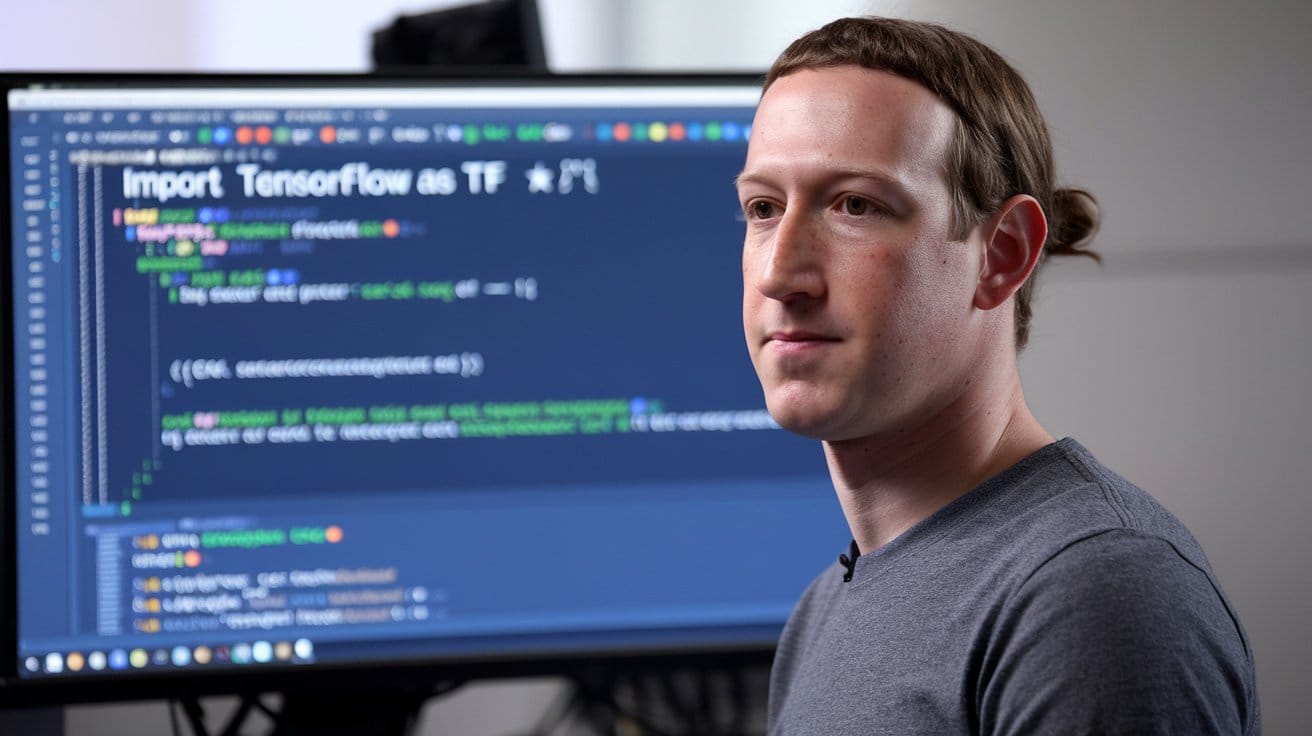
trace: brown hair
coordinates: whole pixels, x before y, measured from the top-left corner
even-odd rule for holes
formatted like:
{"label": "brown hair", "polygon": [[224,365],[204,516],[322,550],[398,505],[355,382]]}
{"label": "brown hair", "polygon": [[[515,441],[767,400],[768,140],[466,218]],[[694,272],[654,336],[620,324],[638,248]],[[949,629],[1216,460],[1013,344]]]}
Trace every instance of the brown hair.
{"label": "brown hair", "polygon": [[[885,18],[867,17],[836,20],[795,40],[777,59],[765,79],[766,90],[777,79],[800,70],[852,65],[899,75],[923,85],[957,112],[956,130],[945,156],[946,172],[953,195],[952,236],[963,238],[1013,194],[1029,194],[1039,202],[1050,226],[1039,265],[1050,255],[1083,255],[1101,262],[1100,256],[1084,248],[1097,229],[1100,217],[1096,199],[1084,189],[1054,188],[1053,155],[1049,133],[1031,91],[1019,73],[996,52],[973,37],[935,24]],[[1028,342],[1035,272],[1015,293],[1015,334],[1017,351]]]}

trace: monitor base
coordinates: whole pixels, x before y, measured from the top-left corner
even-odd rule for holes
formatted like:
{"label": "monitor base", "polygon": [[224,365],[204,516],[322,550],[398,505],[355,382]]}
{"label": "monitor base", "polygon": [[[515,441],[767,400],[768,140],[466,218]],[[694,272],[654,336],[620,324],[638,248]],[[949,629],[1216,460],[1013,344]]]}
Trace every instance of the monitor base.
{"label": "monitor base", "polygon": [[269,736],[355,736],[362,734],[385,736],[412,736],[419,721],[420,711],[425,702],[436,693],[431,691],[386,693],[364,689],[355,693],[287,694],[282,697],[281,707],[275,710],[265,703],[259,695],[243,695],[237,708],[222,727],[213,731],[208,730],[203,709],[198,698],[183,698],[179,702],[195,736],[236,736],[244,732],[243,727],[252,714],[258,711],[274,724]]}

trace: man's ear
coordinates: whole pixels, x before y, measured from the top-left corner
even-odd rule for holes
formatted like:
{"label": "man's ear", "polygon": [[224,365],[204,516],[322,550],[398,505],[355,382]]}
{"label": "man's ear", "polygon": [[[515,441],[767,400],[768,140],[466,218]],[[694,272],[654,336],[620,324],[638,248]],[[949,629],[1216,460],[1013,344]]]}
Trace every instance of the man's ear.
{"label": "man's ear", "polygon": [[997,213],[981,224],[983,243],[982,263],[973,304],[979,309],[990,310],[1003,304],[1020,288],[1036,267],[1041,256],[1047,233],[1046,218],[1039,203],[1031,195],[1014,195],[1001,205]]}

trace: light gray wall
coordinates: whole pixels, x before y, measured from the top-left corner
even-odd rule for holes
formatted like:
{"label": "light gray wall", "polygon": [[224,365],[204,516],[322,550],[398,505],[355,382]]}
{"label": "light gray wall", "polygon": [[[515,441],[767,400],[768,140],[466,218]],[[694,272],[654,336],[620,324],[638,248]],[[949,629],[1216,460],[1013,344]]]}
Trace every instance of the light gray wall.
{"label": "light gray wall", "polygon": [[[1307,178],[1312,169],[1312,87],[1310,83],[1312,13],[1303,2],[1188,0],[1073,2],[1034,0],[797,3],[786,0],[541,1],[549,56],[557,68],[763,68],[791,37],[832,17],[862,11],[941,21],[976,34],[1002,51],[1029,78],[1052,127],[1062,179],[1091,189],[1103,203],[1105,223],[1097,242],[1108,264],[1056,263],[1042,276],[1032,346],[1021,360],[1028,398],[1053,433],[1076,435],[1108,463],[1147,488],[1191,527],[1210,557],[1255,646],[1267,734],[1301,733],[1312,643],[1305,631],[1311,605],[1305,561],[1312,558],[1311,505],[1306,498],[1312,370],[1312,205]],[[363,69],[361,36],[395,12],[443,4],[438,2],[303,2],[120,0],[110,6],[90,0],[60,0],[10,9],[0,31],[0,67]],[[544,680],[481,685],[426,710],[425,733],[500,734],[528,725],[559,692],[559,683]],[[69,709],[69,733],[167,733],[167,716],[155,705]],[[255,17],[282,30],[262,43],[240,42]],[[121,42],[147,19],[159,30],[150,44]]]}
{"label": "light gray wall", "polygon": [[1188,525],[1203,544],[1254,645],[1267,734],[1303,733],[1312,644],[1304,629],[1311,606],[1305,560],[1312,558],[1306,478],[1312,398],[1312,347],[1307,326],[1312,314],[1312,219],[1306,171],[1312,170],[1312,88],[1305,76],[1312,62],[1304,37],[1312,27],[1312,11],[1295,3],[1100,2],[1061,5],[1060,13],[1043,3],[1010,0],[985,4],[953,3],[935,9],[934,16],[971,29],[1007,53],[1029,78],[1053,128],[1061,175],[1099,196],[1106,222],[1097,242],[1108,264],[1056,263],[1040,283],[1032,348],[1021,360],[1028,399],[1050,431],[1077,436],[1112,466],[1150,491]]}

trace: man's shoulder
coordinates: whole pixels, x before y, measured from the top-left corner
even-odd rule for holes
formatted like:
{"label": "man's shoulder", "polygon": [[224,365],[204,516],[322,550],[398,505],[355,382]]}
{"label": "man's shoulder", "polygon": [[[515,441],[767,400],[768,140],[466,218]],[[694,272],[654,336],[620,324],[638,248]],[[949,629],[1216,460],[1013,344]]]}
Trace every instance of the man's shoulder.
{"label": "man's shoulder", "polygon": [[1180,521],[1140,487],[1105,466],[1077,441],[1068,437],[1043,449],[1017,467],[971,492],[980,495],[969,521],[956,526],[953,543],[976,554],[987,551],[996,564],[1025,577],[1057,555],[1079,543],[1112,532],[1133,532],[1109,536],[1105,541],[1138,538],[1162,540],[1184,560],[1211,575],[1210,567],[1200,545]]}
{"label": "man's shoulder", "polygon": [[[1126,544],[1126,554],[1117,555],[1120,564],[1131,565],[1155,555],[1178,561],[1212,578],[1212,570],[1199,544],[1185,526],[1143,489],[1103,465],[1077,441],[1068,438],[1049,445],[985,483],[917,525],[884,548],[861,556],[856,562],[854,587],[905,588],[920,581],[950,578],[985,580],[992,591],[1014,590],[1055,558],[1080,559],[1085,552]],[[843,587],[843,566],[833,563],[810,584],[797,609],[802,619],[822,619],[831,600]]]}
{"label": "man's shoulder", "polygon": [[[938,709],[993,732],[1056,732],[1090,718],[1113,730],[1149,724],[1156,718],[1209,732],[1254,732],[1258,722],[1250,647],[1201,550],[1184,525],[1137,486],[1102,465],[1080,444],[1068,439],[1049,446],[985,484],[878,552],[861,557],[852,583],[844,583],[841,566],[830,566],[811,584],[790,621],[780,645],[772,686],[771,717],[777,722],[794,687],[810,688],[818,676],[830,688],[843,679],[828,667],[857,651],[867,657],[854,672],[899,657],[898,682],[913,680],[916,663],[925,658],[923,693],[932,693]],[[890,685],[851,682],[849,695],[888,700]],[[934,656],[908,655],[908,642]],[[1179,713],[1165,714],[1158,707],[1178,708]],[[797,705],[815,695],[806,689]]]}
{"label": "man's shoulder", "polygon": [[1259,720],[1251,649],[1240,622],[1209,569],[1196,563],[1167,537],[1123,526],[1073,541],[1028,574],[993,616],[986,639],[989,644],[978,664],[976,699],[985,732],[1060,732],[1081,724],[1107,732],[1154,731],[1163,723],[1186,724],[1193,733],[1255,733]]}
{"label": "man's shoulder", "polygon": [[[949,587],[968,599],[972,590],[1006,596],[1055,559],[1078,560],[1087,552],[1126,542],[1126,554],[1118,555],[1119,564],[1133,565],[1145,554],[1169,555],[1211,577],[1212,573],[1200,546],[1184,525],[1142,489],[1100,463],[1081,444],[1070,438],[1049,445],[975,489],[884,547],[857,559],[853,589],[873,589],[875,595],[927,585],[931,587]],[[845,589],[842,564],[831,564],[811,582],[793,614],[799,627],[825,619],[835,597]],[[1158,540],[1160,545],[1135,544],[1134,540]],[[978,580],[982,588],[967,583]]]}

